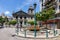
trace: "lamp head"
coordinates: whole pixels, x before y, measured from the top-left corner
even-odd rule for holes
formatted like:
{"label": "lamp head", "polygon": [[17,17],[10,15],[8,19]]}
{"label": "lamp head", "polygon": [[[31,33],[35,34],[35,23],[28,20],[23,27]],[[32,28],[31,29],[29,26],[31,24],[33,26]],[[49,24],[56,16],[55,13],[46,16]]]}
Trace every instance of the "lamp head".
{"label": "lamp head", "polygon": [[34,10],[36,8],[37,4],[35,2],[34,5]]}

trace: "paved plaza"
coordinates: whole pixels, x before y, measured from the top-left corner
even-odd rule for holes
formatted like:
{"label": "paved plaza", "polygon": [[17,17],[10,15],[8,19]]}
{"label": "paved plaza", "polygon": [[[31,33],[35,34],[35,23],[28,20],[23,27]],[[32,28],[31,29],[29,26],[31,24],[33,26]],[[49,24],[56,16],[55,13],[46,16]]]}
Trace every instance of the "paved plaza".
{"label": "paved plaza", "polygon": [[60,36],[55,38],[43,39],[38,39],[26,38],[14,36],[15,37],[11,36],[15,33],[15,28],[4,28],[0,29],[0,40],[60,40]]}

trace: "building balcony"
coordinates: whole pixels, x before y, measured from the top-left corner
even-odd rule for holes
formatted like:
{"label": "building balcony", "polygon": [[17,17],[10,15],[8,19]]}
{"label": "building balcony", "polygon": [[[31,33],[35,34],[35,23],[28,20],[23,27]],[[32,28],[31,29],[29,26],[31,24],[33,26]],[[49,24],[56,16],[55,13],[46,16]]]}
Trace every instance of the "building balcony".
{"label": "building balcony", "polygon": [[50,7],[51,6],[56,5],[56,2],[53,2],[47,5],[46,6],[46,7]]}
{"label": "building balcony", "polygon": [[44,3],[42,4],[45,6],[55,1],[56,0],[48,0]]}
{"label": "building balcony", "polygon": [[52,8],[55,9],[56,7],[56,5],[51,5],[53,6],[47,6],[43,9],[48,9]]}

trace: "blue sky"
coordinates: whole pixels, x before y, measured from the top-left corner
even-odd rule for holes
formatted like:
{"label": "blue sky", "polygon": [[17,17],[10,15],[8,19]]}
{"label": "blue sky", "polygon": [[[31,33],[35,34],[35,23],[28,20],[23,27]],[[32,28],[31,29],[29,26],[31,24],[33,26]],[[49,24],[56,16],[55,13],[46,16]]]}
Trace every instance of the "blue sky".
{"label": "blue sky", "polygon": [[[35,1],[37,4],[36,12],[37,10],[37,12],[41,10],[41,5],[39,3],[39,0],[0,0],[0,14],[3,13],[5,13],[5,15],[11,16],[13,11],[15,11],[15,12],[20,10],[21,9],[26,12],[27,12],[30,5],[34,6],[33,5]],[[40,7],[38,6],[40,5]]]}

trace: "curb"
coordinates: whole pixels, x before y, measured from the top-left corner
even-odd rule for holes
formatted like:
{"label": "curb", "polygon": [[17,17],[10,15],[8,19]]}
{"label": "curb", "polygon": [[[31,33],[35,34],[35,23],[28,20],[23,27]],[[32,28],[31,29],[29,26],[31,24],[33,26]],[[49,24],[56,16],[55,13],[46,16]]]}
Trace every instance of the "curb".
{"label": "curb", "polygon": [[42,38],[30,37],[25,37],[15,34],[17,37],[27,38],[32,39],[49,39],[58,37],[59,36],[52,37],[47,37],[49,38],[44,37],[46,38]]}

